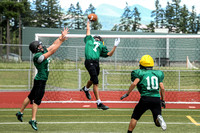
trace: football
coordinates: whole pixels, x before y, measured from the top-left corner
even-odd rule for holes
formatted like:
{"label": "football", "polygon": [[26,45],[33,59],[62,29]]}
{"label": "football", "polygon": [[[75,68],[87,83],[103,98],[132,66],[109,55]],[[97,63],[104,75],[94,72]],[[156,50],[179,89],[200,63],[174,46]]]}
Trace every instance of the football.
{"label": "football", "polygon": [[92,13],[88,15],[88,19],[91,21],[96,21],[98,18],[96,14]]}

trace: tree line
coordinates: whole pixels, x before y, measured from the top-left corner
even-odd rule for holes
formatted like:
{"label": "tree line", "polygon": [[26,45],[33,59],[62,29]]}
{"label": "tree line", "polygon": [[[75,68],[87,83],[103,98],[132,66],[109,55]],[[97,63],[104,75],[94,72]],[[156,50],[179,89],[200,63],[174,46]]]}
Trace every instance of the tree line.
{"label": "tree line", "polygon": [[[95,13],[96,9],[92,4],[89,5],[86,11],[83,11],[78,1],[75,5],[71,4],[66,12],[61,7],[58,0],[33,0],[32,4],[29,0],[0,0],[0,44],[21,44],[21,33],[22,27],[33,27],[56,28],[60,28],[64,26],[70,27],[70,29],[86,29],[87,15],[91,13]],[[139,31],[148,32],[154,32],[155,28],[165,28],[169,29],[169,32],[182,33],[191,33],[196,34],[199,30],[200,23],[199,25],[200,14],[197,15],[196,11],[195,6],[192,7],[192,11],[190,12],[186,5],[180,6],[181,0],[172,0],[171,2],[167,1],[167,5],[164,9],[159,2],[159,0],[155,0],[155,9],[151,13],[151,17],[155,20],[148,23],[147,28],[141,28],[141,20],[140,13],[137,7],[131,9],[127,2],[122,15],[121,15],[119,24],[113,25],[112,31],[124,31],[128,32],[131,31],[135,32]],[[95,30],[99,30],[102,28],[102,24],[98,21],[92,23],[91,29]],[[0,47],[0,54],[2,50],[2,47]]]}
{"label": "tree line", "polygon": [[197,14],[195,10],[195,6],[192,6],[192,11],[190,12],[188,8],[187,8],[185,4],[182,6],[180,5],[181,1],[182,0],[172,0],[171,2],[167,1],[167,5],[164,9],[159,2],[159,0],[155,0],[155,8],[156,9],[151,12],[151,17],[153,17],[155,21],[152,21],[148,24],[146,28],[140,28],[141,22],[140,24],[141,19],[140,15],[141,15],[136,6],[132,11],[126,2],[126,7],[124,8],[124,12],[121,17],[120,22],[120,24],[116,24],[112,29],[114,31],[140,31],[138,30],[145,32],[154,32],[155,28],[167,28],[169,31],[169,33],[173,32],[174,33],[184,33],[197,34],[199,30],[200,25],[199,20],[200,22],[200,14]]}

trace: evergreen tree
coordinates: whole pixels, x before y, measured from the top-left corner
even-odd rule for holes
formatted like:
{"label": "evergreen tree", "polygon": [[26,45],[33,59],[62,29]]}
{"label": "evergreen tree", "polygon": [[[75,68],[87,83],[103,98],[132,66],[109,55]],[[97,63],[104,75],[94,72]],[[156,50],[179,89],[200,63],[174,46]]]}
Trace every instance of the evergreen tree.
{"label": "evergreen tree", "polygon": [[132,12],[130,8],[128,5],[128,3],[126,3],[126,8],[125,6],[124,11],[122,15],[120,20],[120,24],[113,25],[115,26],[110,30],[115,31],[136,31],[138,30],[140,25],[139,21],[141,21],[140,14],[138,11],[137,7],[134,8]]}
{"label": "evergreen tree", "polygon": [[95,14],[96,9],[91,3],[88,8],[87,10],[86,8],[85,15],[90,15],[88,14],[94,13]]}
{"label": "evergreen tree", "polygon": [[150,21],[152,22],[148,25],[147,26],[147,31],[150,32],[154,32],[155,28],[155,26],[153,25],[155,25],[154,21]]}
{"label": "evergreen tree", "polygon": [[138,30],[140,25],[139,21],[141,21],[140,14],[138,11],[137,7],[135,7],[133,11],[133,20],[134,18],[133,22],[132,31],[137,31]]}
{"label": "evergreen tree", "polygon": [[113,28],[112,27],[111,31],[117,31],[118,29],[118,25],[116,23]]}
{"label": "evergreen tree", "polygon": [[83,22],[84,24],[84,17],[83,12],[79,3],[80,2],[77,2],[75,10],[75,29],[84,29]]}
{"label": "evergreen tree", "polygon": [[192,6],[192,11],[189,16],[189,27],[188,31],[189,29],[189,33],[197,33],[198,31],[198,19],[197,15],[195,11],[195,6]]}
{"label": "evergreen tree", "polygon": [[188,25],[188,18],[189,12],[187,8],[186,9],[186,5],[184,5],[180,10],[180,18],[178,27],[179,27],[181,32],[183,33],[187,33]]}
{"label": "evergreen tree", "polygon": [[23,6],[24,4],[25,12],[24,11],[21,15],[22,23],[22,25],[26,27],[26,26],[30,26],[29,27],[34,25],[34,17],[33,19],[34,14],[32,10],[31,9],[31,3],[27,0],[23,0],[22,2]]}
{"label": "evergreen tree", "polygon": [[172,0],[172,4],[174,11],[175,14],[173,15],[175,15],[173,21],[173,22],[175,29],[176,33],[179,33],[180,31],[180,27],[178,27],[180,24],[180,20],[179,22],[180,18],[180,11],[181,7],[180,6],[181,0]]}
{"label": "evergreen tree", "polygon": [[118,31],[131,31],[131,25],[133,24],[133,20],[132,19],[133,15],[131,10],[129,6],[128,7],[128,3],[126,3],[126,7],[125,7],[123,15],[121,16],[120,23],[118,26]]}
{"label": "evergreen tree", "polygon": [[46,27],[52,28],[61,27],[62,24],[61,19],[62,14],[60,8],[61,10],[60,4],[59,6],[59,1],[57,0],[47,0],[46,13],[46,17],[45,24],[47,25]]}
{"label": "evergreen tree", "polygon": [[164,26],[164,10],[162,9],[160,3],[159,5],[159,0],[156,0],[155,3],[155,5],[156,9],[151,12],[151,17],[154,17],[155,27],[158,28]]}
{"label": "evergreen tree", "polygon": [[57,0],[38,0],[34,1],[34,3],[36,7],[34,12],[35,16],[36,23],[35,24],[36,27],[44,27],[53,28],[60,27],[61,23],[61,19],[62,15],[59,4],[59,1]]}
{"label": "evergreen tree", "polygon": [[[15,19],[17,19],[20,13],[22,13],[24,10],[23,4],[20,3],[15,1],[1,1],[0,4],[0,11],[4,20],[2,20],[0,26],[1,24],[1,28],[3,25],[6,25],[6,30],[4,29],[2,28],[2,33],[3,31],[4,30],[6,31],[6,43],[9,44],[10,44],[11,41],[9,40],[11,39],[10,36],[10,25],[13,26],[14,26]],[[8,45],[7,44],[7,51],[6,49],[7,56],[7,60],[8,58],[8,54],[10,53],[10,49]],[[15,38],[14,36],[13,38]]]}
{"label": "evergreen tree", "polygon": [[165,14],[166,27],[169,29],[169,33],[170,31],[171,33],[174,26],[173,20],[175,15],[175,13],[173,9],[173,7],[168,1],[167,4]]}

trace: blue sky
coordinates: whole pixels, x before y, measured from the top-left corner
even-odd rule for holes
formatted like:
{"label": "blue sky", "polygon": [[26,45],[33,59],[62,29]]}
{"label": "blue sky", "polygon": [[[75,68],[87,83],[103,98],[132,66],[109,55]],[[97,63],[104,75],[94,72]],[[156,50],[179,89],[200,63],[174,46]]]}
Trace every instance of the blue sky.
{"label": "blue sky", "polygon": [[[142,6],[151,10],[154,10],[155,8],[155,0],[60,0],[61,7],[67,9],[69,8],[71,3],[75,5],[76,5],[77,2],[79,2],[82,9],[84,12],[89,6],[90,3],[91,5],[91,2],[94,7],[97,7],[102,4],[107,4],[115,6],[122,9],[126,6],[126,2],[128,2],[128,5],[133,6],[131,5],[138,4]],[[200,13],[200,0],[181,0],[181,5],[186,4],[187,7],[190,11],[192,7],[194,4],[195,6],[197,14],[198,13]],[[167,1],[172,2],[172,0],[159,0],[160,3],[162,7],[165,7],[167,3]]]}

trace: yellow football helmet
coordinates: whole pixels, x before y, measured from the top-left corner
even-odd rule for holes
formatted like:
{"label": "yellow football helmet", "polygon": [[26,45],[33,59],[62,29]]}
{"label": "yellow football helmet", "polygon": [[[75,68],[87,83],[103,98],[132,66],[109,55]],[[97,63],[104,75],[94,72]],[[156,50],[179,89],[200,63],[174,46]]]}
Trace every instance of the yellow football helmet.
{"label": "yellow football helmet", "polygon": [[143,66],[144,67],[153,67],[154,66],[154,62],[153,58],[149,55],[144,55],[143,57],[142,55],[141,61],[140,59],[139,64]]}

